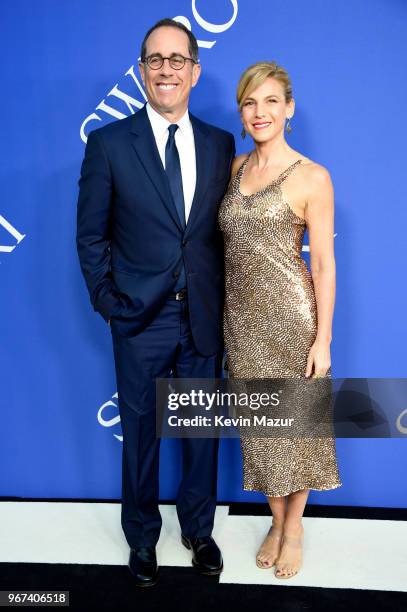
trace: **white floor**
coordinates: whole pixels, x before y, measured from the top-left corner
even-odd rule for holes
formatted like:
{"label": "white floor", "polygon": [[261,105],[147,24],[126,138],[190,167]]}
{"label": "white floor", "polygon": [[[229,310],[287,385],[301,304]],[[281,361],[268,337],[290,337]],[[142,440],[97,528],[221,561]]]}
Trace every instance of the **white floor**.
{"label": "white floor", "polygon": [[[287,580],[280,580],[274,577],[273,570],[258,569],[254,561],[255,553],[270,525],[270,518],[257,516],[228,516],[228,506],[218,506],[213,535],[222,551],[224,559],[224,570],[220,577],[220,583],[268,584],[385,590],[407,592],[407,523],[402,521],[348,519],[304,518],[304,563],[299,575]],[[0,562],[18,562],[126,565],[128,560],[128,546],[120,526],[120,504],[94,503],[0,502]],[[164,505],[160,507],[163,520],[163,526],[157,550],[158,564],[168,566],[191,566],[191,554],[180,544],[180,531],[174,506]]]}

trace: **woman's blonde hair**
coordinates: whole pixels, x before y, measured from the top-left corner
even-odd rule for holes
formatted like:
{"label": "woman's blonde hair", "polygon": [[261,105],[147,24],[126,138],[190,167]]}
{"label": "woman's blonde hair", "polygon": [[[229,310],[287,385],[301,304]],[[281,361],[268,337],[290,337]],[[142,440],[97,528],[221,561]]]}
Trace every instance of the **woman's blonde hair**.
{"label": "woman's blonde hair", "polygon": [[237,101],[240,112],[245,99],[256,89],[265,82],[267,78],[271,77],[280,82],[284,89],[285,99],[288,104],[292,98],[292,87],[290,78],[286,70],[274,61],[270,62],[258,62],[248,67],[242,75],[239,81],[237,89]]}

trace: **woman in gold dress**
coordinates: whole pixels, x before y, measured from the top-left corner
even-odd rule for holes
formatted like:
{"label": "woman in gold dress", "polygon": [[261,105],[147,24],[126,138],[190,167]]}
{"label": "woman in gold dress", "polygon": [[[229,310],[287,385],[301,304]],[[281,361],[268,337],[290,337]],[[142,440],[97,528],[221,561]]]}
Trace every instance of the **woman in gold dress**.
{"label": "woman in gold dress", "polygon": [[[235,158],[229,188],[220,207],[219,224],[224,236],[225,252],[225,300],[224,331],[230,377],[245,379],[276,378],[331,378],[330,348],[335,297],[335,264],[333,243],[334,203],[332,182],[328,170],[290,147],[285,139],[295,107],[290,80],[286,71],[274,62],[261,62],[249,67],[243,74],[238,85],[237,98],[244,134],[248,133],[254,140],[255,150]],[[241,437],[245,490],[261,491],[266,495],[272,514],[272,525],[255,559],[259,568],[275,567],[275,577],[288,578],[298,573],[302,563],[303,528],[302,519],[309,490],[328,490],[341,486],[337,464],[334,438]],[[310,272],[301,256],[305,228],[309,233]]]}

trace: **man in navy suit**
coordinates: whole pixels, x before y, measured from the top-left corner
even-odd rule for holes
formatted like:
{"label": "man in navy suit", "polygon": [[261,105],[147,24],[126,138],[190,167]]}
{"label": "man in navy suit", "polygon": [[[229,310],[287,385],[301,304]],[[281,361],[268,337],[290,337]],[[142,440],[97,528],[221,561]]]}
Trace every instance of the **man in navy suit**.
{"label": "man in navy suit", "polygon": [[[231,134],[201,121],[188,112],[189,95],[200,76],[197,41],[193,34],[180,23],[165,18],[148,30],[142,45],[140,69],[148,101],[140,112],[90,132],[81,171],[77,224],[77,246],[81,267],[93,306],[111,326],[123,440],[121,523],[130,548],[129,567],[138,585],[154,585],[158,576],[155,549],[162,523],[158,505],[158,474],[159,440],[156,436],[155,379],[173,376],[184,378],[211,378],[220,376],[223,346],[222,323],[224,285],[222,236],[217,226],[218,207],[227,187],[235,151],[234,139]],[[218,439],[188,438],[182,440],[183,472],[176,503],[183,545],[192,550],[194,566],[204,573],[217,574],[223,569],[222,556],[211,535],[216,504]]]}

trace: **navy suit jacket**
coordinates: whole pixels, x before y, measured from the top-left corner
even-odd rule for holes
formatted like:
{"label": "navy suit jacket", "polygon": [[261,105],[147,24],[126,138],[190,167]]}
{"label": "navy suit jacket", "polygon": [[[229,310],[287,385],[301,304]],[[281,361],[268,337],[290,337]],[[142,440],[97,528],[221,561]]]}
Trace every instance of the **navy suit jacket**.
{"label": "navy suit jacket", "polygon": [[107,322],[110,318],[113,331],[125,336],[135,336],[152,321],[173,289],[183,260],[186,272],[191,328],[196,349],[203,355],[211,355],[222,349],[222,318],[224,295],[223,239],[217,223],[219,204],[227,188],[235,149],[234,139],[232,134],[203,122],[190,114],[194,134],[197,172],[196,190],[186,228],[182,229],[145,107],[131,116],[90,132],[81,169],[77,215],[77,246],[80,263],[94,309],[100,313]]}

